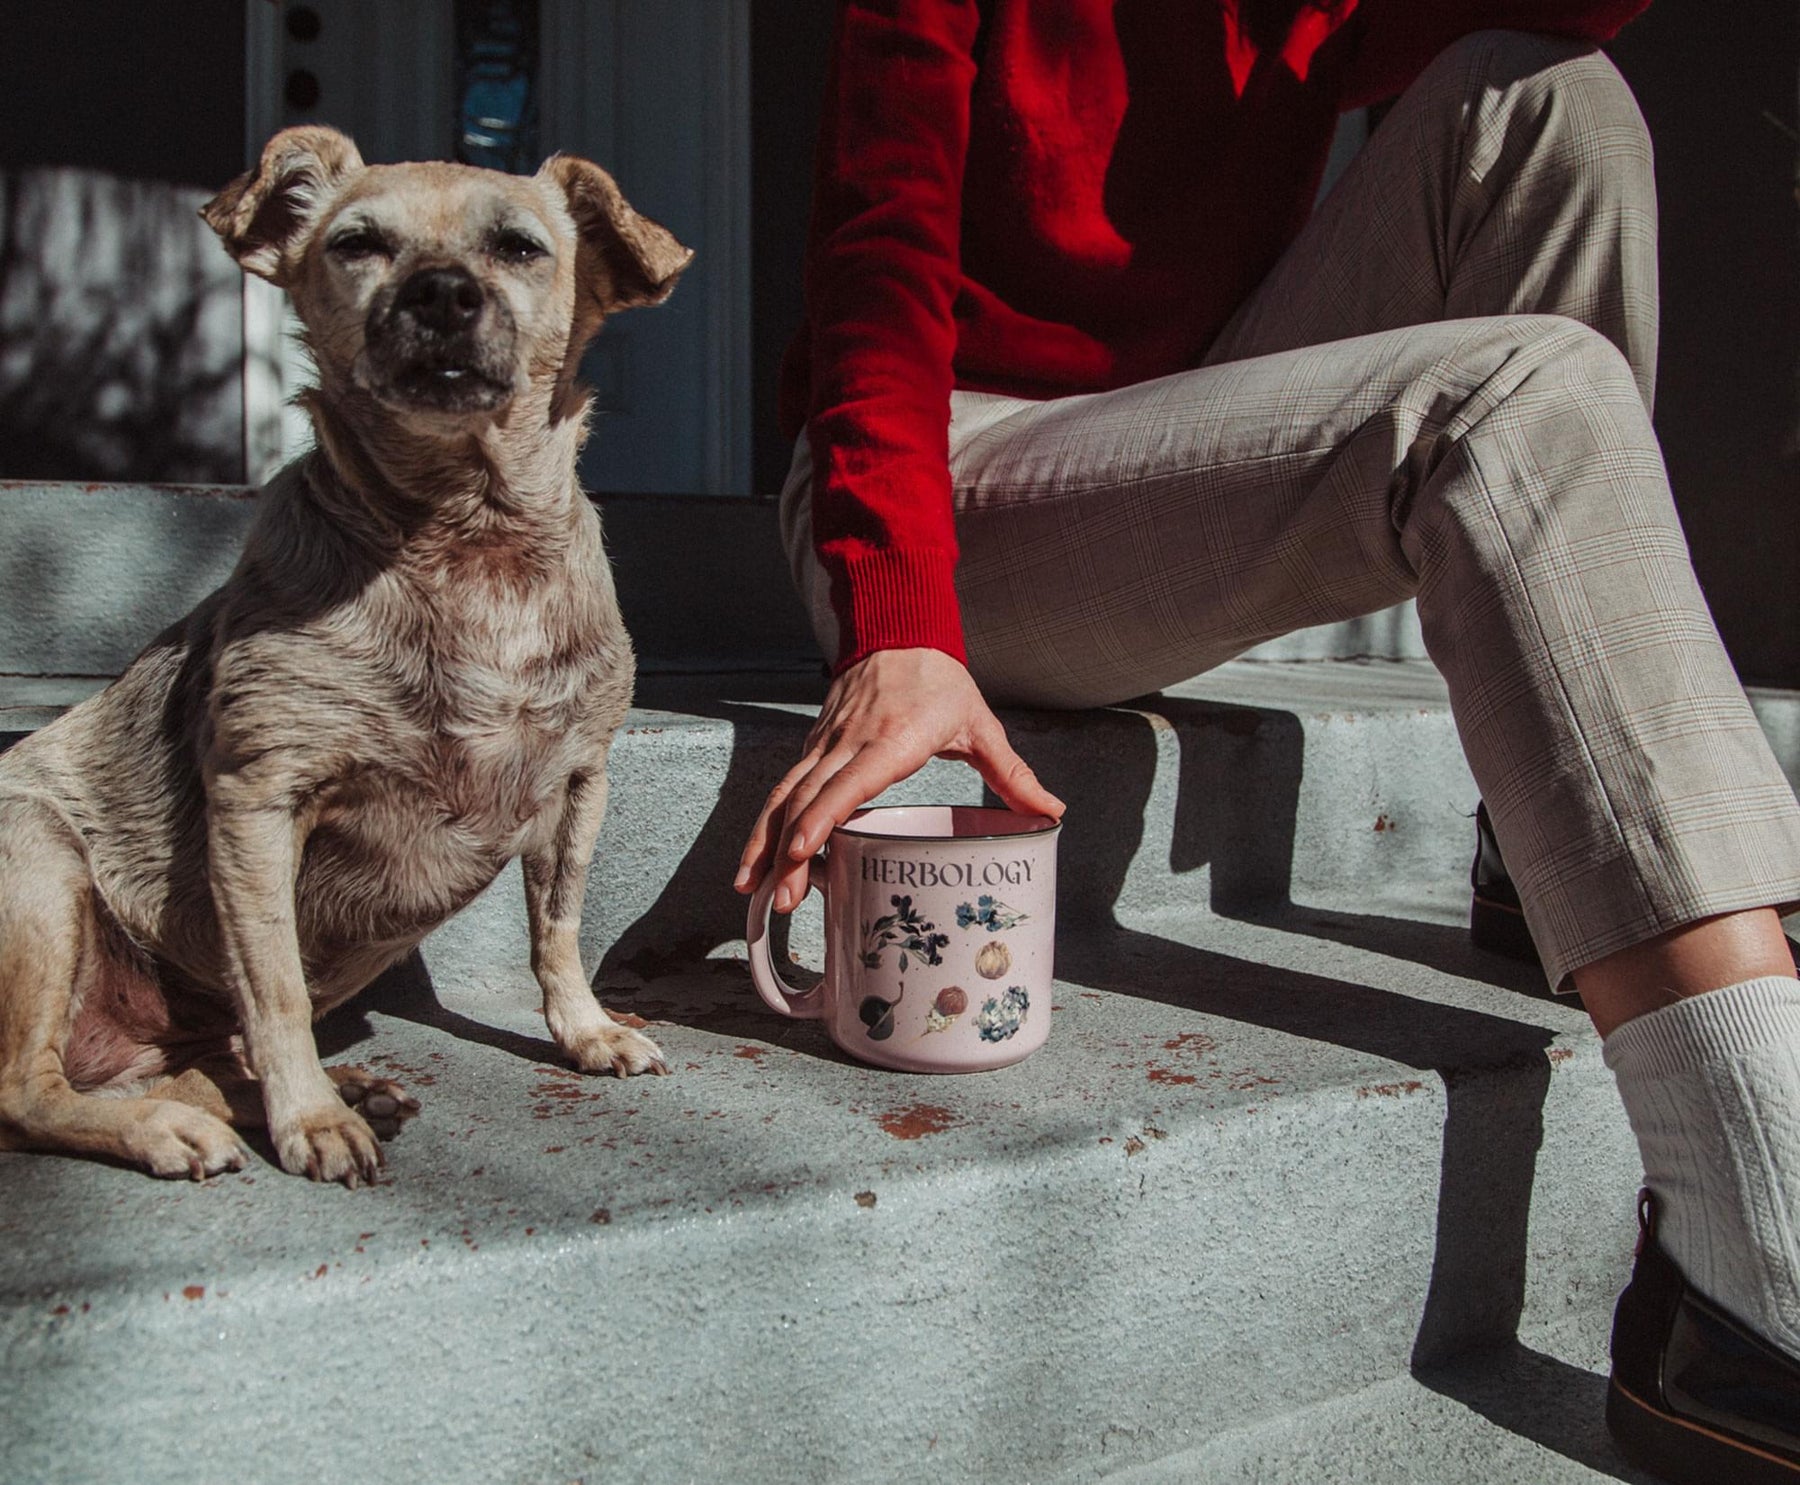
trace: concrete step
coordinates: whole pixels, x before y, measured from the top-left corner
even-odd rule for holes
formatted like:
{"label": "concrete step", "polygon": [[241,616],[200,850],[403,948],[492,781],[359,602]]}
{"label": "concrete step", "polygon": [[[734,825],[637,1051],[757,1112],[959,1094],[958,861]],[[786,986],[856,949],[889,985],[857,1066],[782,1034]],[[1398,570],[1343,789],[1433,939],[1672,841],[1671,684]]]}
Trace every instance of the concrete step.
{"label": "concrete step", "polygon": [[1198,1448],[1103,1476],[1108,1485],[1318,1485],[1322,1482],[1370,1481],[1390,1485],[1589,1485],[1621,1480],[1630,1485],[1654,1485],[1654,1478],[1625,1463],[1613,1448],[1602,1421],[1607,1367],[1604,1336],[1582,1337],[1583,1345],[1550,1345],[1535,1334],[1518,1343],[1480,1352],[1449,1365],[1393,1379],[1262,1424],[1228,1431]]}
{"label": "concrete step", "polygon": [[[1071,809],[1062,843],[1058,987],[1049,1046],[1019,1067],[965,1078],[924,1078],[852,1065],[810,1024],[774,1018],[748,988],[731,870],[751,816],[809,725],[818,683],[791,677],[652,678],[614,754],[614,804],[596,861],[584,939],[603,1000],[651,1018],[672,1078],[584,1081],[560,1067],[536,1009],[514,873],[319,1031],[327,1053],[407,1080],[427,1106],[390,1149],[390,1180],[363,1192],[316,1188],[268,1166],[190,1187],[60,1158],[0,1155],[0,1478],[23,1481],[308,1480],[378,1467],[433,1481],[1328,1479],[1630,1478],[1596,1429],[1606,1318],[1629,1261],[1636,1158],[1586,1019],[1527,968],[1473,950],[1463,927],[1474,793],[1429,666],[1239,664],[1141,704],[1088,715],[1011,714],[1013,738]],[[42,679],[9,688],[15,729],[52,712],[82,687]],[[977,799],[968,770],[935,764],[897,798]],[[1778,742],[1800,703],[1775,694],[1759,702]],[[792,952],[816,963],[818,913],[804,909]],[[1564,1416],[1530,1399],[1567,1393]]]}
{"label": "concrete step", "polygon": [[[1628,1263],[1636,1158],[1588,1023],[1530,970],[1474,951],[1463,927],[1475,791],[1409,610],[1292,637],[1170,693],[1099,713],[1009,715],[1014,741],[1071,808],[1061,845],[1059,976],[1050,1044],[1022,1066],[967,1078],[919,1078],[850,1064],[811,1025],[774,1018],[748,989],[732,869],[756,807],[798,750],[820,692],[803,618],[786,588],[768,509],[742,502],[603,501],[620,592],[649,674],[613,756],[613,806],[594,866],[582,943],[604,1000],[652,1019],[674,1077],[584,1081],[561,1067],[535,1006],[516,869],[382,982],[318,1028],[323,1049],[407,1080],[427,1107],[391,1147],[389,1181],[359,1192],[315,1188],[269,1165],[193,1187],[56,1157],[0,1157],[0,1481],[308,1481],[370,1471],[444,1482],[686,1481],[1632,1480],[1598,1425],[1607,1315]],[[0,746],[89,693],[224,575],[254,508],[243,490],[0,485]],[[1791,778],[1800,778],[1800,696],[1752,694]],[[889,798],[962,802],[981,797],[968,770],[935,764]],[[817,900],[796,915],[791,952],[818,962]],[[780,673],[682,675],[703,664]],[[714,620],[724,589],[740,622]]]}
{"label": "concrete step", "polygon": [[322,1189],[259,1167],[192,1188],[53,1157],[2,1156],[0,1458],[9,1481],[318,1480],[371,1466],[440,1481],[1092,1479],[1286,1417],[1406,1375],[1416,1366],[1571,1315],[1599,1326],[1627,1261],[1634,1162],[1592,1039],[1575,1010],[1534,996],[1505,967],[1479,965],[1441,913],[1337,943],[1340,921],[1297,911],[1289,921],[1195,920],[1185,933],[1088,929],[1074,935],[1046,1051],[1005,1073],[923,1079],[847,1064],[812,1026],[773,1021],[751,998],[731,954],[608,997],[652,1018],[675,1073],[669,1079],[583,1082],[558,1066],[524,981],[470,988],[447,967],[413,966],[320,1028],[327,1050],[407,1080],[427,1107],[390,1149],[390,1182],[361,1192]]}

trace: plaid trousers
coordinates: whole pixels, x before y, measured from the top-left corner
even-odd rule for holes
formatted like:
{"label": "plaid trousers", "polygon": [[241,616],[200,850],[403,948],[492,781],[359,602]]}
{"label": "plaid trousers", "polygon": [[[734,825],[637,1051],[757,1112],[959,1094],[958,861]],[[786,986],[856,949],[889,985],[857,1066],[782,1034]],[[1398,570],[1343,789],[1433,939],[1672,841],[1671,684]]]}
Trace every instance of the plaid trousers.
{"label": "plaid trousers", "polygon": [[[949,410],[961,601],[972,672],[991,701],[1058,707],[1107,705],[1197,674],[1268,638],[1416,598],[1426,647],[1447,681],[1456,723],[1553,985],[1607,954],[1705,916],[1800,901],[1800,810],[1753,717],[1695,579],[1650,421],[1657,311],[1654,184],[1648,135],[1626,84],[1598,50],[1546,37],[1486,31],[1449,47],[1402,97],[1286,254],[1195,369],[1112,392],[1041,401],[958,391]],[[803,435],[781,503],[787,552],[828,654],[836,626],[809,536],[810,453]]]}

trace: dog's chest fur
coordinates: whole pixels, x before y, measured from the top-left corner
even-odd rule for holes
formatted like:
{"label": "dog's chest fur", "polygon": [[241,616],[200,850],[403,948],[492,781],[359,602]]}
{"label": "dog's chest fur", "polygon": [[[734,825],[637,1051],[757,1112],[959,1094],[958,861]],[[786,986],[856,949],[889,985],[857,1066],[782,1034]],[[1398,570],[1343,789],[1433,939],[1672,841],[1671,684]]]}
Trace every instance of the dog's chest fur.
{"label": "dog's chest fur", "polygon": [[432,648],[422,690],[405,699],[403,715],[419,730],[417,754],[409,760],[405,782],[434,817],[435,826],[453,838],[515,853],[529,843],[516,837],[558,799],[572,774],[593,762],[596,750],[618,719],[605,715],[609,673],[618,667],[603,635],[575,628],[563,617],[523,597],[514,603],[487,605],[457,621],[449,642]]}
{"label": "dog's chest fur", "polygon": [[548,601],[527,589],[499,594],[457,587],[411,609],[416,621],[374,665],[361,667],[360,688],[371,701],[366,728],[353,719],[337,741],[344,762],[321,790],[298,888],[300,917],[320,940],[335,940],[346,926],[400,938],[429,928],[464,905],[513,856],[545,847],[554,836],[571,778],[603,768],[606,744],[629,702],[630,659],[607,592],[592,584],[563,584]]}

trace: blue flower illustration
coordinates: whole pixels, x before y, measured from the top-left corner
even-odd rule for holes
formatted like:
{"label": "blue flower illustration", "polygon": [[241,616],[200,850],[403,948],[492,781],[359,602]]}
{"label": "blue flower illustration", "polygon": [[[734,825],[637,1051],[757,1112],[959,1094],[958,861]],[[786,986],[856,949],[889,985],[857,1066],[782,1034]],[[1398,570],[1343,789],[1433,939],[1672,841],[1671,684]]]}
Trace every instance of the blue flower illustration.
{"label": "blue flower illustration", "polygon": [[974,1022],[981,1040],[996,1043],[1007,1040],[1016,1034],[1025,1021],[1029,1008],[1029,994],[1023,986],[1009,986],[1002,997],[988,997]]}
{"label": "blue flower illustration", "polygon": [[991,933],[1010,929],[1029,920],[1029,914],[1017,911],[988,894],[981,894],[975,904],[963,903],[956,908],[957,925],[961,928],[979,926]]}

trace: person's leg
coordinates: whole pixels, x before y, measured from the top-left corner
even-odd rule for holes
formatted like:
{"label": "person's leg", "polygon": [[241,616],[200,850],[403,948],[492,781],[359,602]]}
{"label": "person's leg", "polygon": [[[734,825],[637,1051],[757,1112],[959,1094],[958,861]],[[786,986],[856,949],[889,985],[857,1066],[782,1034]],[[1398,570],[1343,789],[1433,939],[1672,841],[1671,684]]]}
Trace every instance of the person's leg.
{"label": "person's leg", "polygon": [[[975,675],[994,698],[1070,706],[1119,700],[1202,668],[1281,628],[1345,617],[1417,590],[1427,642],[1450,678],[1453,705],[1478,782],[1519,824],[1519,884],[1551,976],[1586,990],[1640,1147],[1659,1218],[1621,1312],[1614,1394],[1630,1400],[1639,1375],[1662,1375],[1676,1325],[1709,1301],[1779,1351],[1763,1363],[1780,1387],[1799,1380],[1800,988],[1771,904],[1800,899],[1800,812],[1748,708],[1695,585],[1631,370],[1607,342],[1567,320],[1449,322],[1215,367],[1118,393],[1045,405],[960,397],[952,437],[964,552],[959,582]],[[1655,1468],[1667,1470],[1667,1434],[1687,1439],[1686,1412],[1655,1396],[1616,1404],[1615,1432]],[[1728,1394],[1711,1410],[1713,1449],[1676,1478],[1730,1477],[1742,1448],[1778,1448],[1794,1427],[1718,1442],[1745,1410]],[[1662,1271],[1686,1276],[1703,1300],[1651,1280]]]}
{"label": "person's leg", "polygon": [[1554,313],[1577,320],[1610,339],[1630,364],[1646,408],[1652,406],[1658,337],[1657,216],[1651,142],[1631,91],[1607,57],[1591,45],[1542,35],[1497,31],[1477,33],[1448,47],[1398,100],[1282,258],[1215,340],[1204,361],[1211,364],[1445,319]]}
{"label": "person's leg", "polygon": [[1575,971],[1574,979],[1585,1009],[1604,1038],[1633,1018],[1677,1004],[1682,999],[1757,978],[1795,976],[1795,963],[1778,914],[1766,907],[1707,919],[1632,945]]}
{"label": "person's leg", "polygon": [[[1209,367],[1110,393],[1041,403],[957,393],[951,438],[961,546],[958,581],[973,672],[993,700],[1055,707],[1107,704],[1189,677],[1274,634],[1366,613],[1417,593],[1427,644],[1446,675],[1471,766],[1497,816],[1511,822],[1505,843],[1552,981],[1693,922],[1800,900],[1800,813],[1723,653],[1690,567],[1653,435],[1631,369],[1603,338],[1566,319],[1525,317],[1427,325]],[[804,452],[784,503],[799,565],[808,563]]]}
{"label": "person's leg", "polygon": [[[1584,43],[1516,32],[1484,32],[1449,46],[1400,99],[1287,253],[1208,351],[1212,362],[1442,318],[1525,313],[1565,314],[1599,331],[1626,355],[1647,408],[1652,403],[1657,335],[1656,206],[1650,140],[1629,88],[1603,53]],[[1490,817],[1480,818],[1470,930],[1477,943],[1525,958],[1534,954]]]}
{"label": "person's leg", "polygon": [[[1770,962],[1769,906],[1800,900],[1800,815],[1721,649],[1688,564],[1647,413],[1655,335],[1648,150],[1628,97],[1602,59],[1561,43],[1476,38],[1453,49],[1419,84],[1437,107],[1426,111],[1409,94],[1202,370],[1091,398],[1040,405],[958,395],[952,432],[962,558],[959,579],[973,668],[995,699],[1086,706],[1116,700],[1208,668],[1268,636],[1373,610],[1416,592],[1430,650],[1450,682],[1455,711],[1554,983],[1593,980],[1616,1040],[1655,996],[1672,993],[1682,1002],[1659,1013],[1669,1041],[1699,1057],[1720,1053],[1729,1078],[1761,1056],[1713,1028],[1666,1024],[1696,1006],[1716,1020],[1747,995],[1792,990],[1792,967]],[[1388,328],[1517,305],[1504,286],[1531,279],[1533,302],[1590,323],[1527,317]],[[1646,1143],[1652,1189],[1705,1229],[1718,1206],[1657,1175]],[[1712,1115],[1679,1114],[1674,1142],[1699,1150],[1722,1122]],[[1612,227],[1585,234],[1559,204],[1572,191]],[[1766,1005],[1735,1017],[1765,1039],[1785,1016]],[[804,531],[804,477],[788,493],[789,531]],[[1794,1195],[1752,1195],[1763,1211],[1796,1212]],[[1580,84],[1541,92],[1544,69]]]}
{"label": "person's leg", "polygon": [[[1628,358],[1646,408],[1652,404],[1656,334],[1655,213],[1649,142],[1627,87],[1599,53],[1549,39],[1486,33],[1449,48],[1395,108],[1297,243],[1212,348],[1209,359],[1255,354],[1430,317],[1531,311],[1565,314],[1599,330]],[[1776,912],[1759,905],[1671,927],[1576,966],[1573,978],[1600,1033],[1642,1152],[1657,1224],[1639,1273],[1655,1275],[1659,1245],[1697,1288],[1797,1357],[1800,1349],[1800,991]],[[1614,1426],[1659,1445],[1689,1437],[1685,1423],[1656,1430],[1660,1403],[1637,1400]],[[1631,1338],[1630,1313],[1674,1313],[1637,1280],[1622,1307],[1620,1336]],[[1510,858],[1529,822],[1504,803],[1489,799]],[[1616,1373],[1661,1374],[1661,1358],[1622,1356]],[[1742,1468],[1741,1453],[1710,1457],[1701,1451],[1694,1469]],[[1655,829],[1638,845],[1652,872],[1660,870]],[[1664,1337],[1632,1340],[1639,1353],[1663,1344],[1673,1320],[1663,1321]]]}

